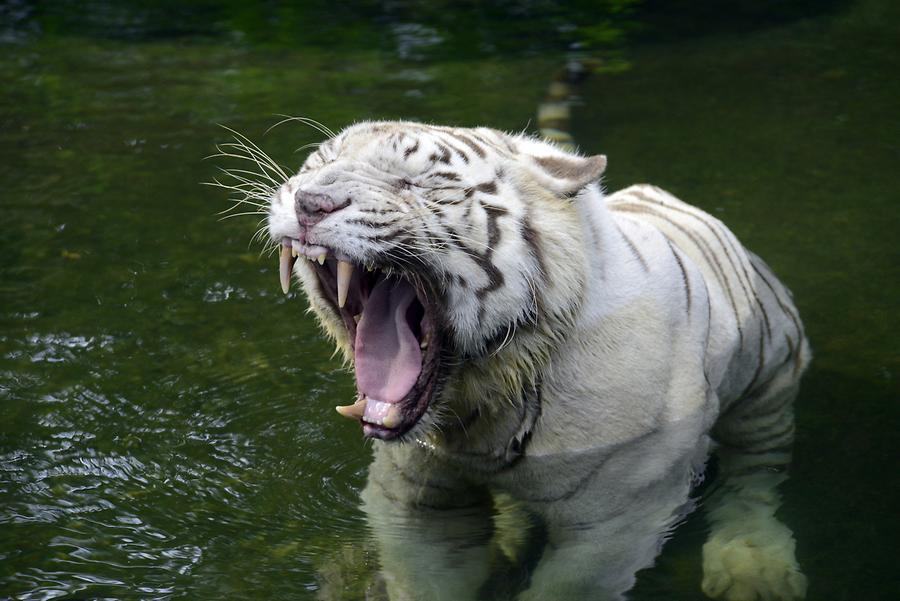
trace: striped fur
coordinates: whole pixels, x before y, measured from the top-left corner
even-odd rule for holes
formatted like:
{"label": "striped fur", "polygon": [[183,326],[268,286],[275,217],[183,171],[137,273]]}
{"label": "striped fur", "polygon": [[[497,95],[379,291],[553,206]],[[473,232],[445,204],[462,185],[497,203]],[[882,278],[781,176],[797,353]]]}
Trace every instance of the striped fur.
{"label": "striped fur", "polygon": [[[791,532],[773,517],[793,435],[792,401],[810,353],[792,297],[763,261],[745,249],[719,220],[651,185],[634,186],[605,197],[597,182],[605,166],[605,157],[582,157],[547,142],[488,129],[462,129],[401,122],[359,123],[324,143],[272,197],[268,227],[273,240],[306,236],[308,243],[335,250],[353,262],[405,275],[438,296],[444,361],[437,392],[421,420],[398,443],[378,444],[364,500],[387,567],[406,565],[389,579],[393,598],[473,599],[484,580],[484,548],[437,536],[469,507],[477,507],[499,491],[545,525],[548,544],[519,599],[620,598],[633,584],[636,571],[651,564],[663,540],[690,507],[689,494],[712,448],[719,445],[723,477],[709,508],[713,532],[704,550],[704,591],[725,599],[793,599],[803,595],[805,582],[795,560]],[[313,310],[350,362],[354,358],[351,337],[308,262],[295,266]],[[330,198],[340,207],[304,234],[298,231],[294,203],[298,192]],[[428,523],[419,544],[393,532],[398,520],[414,530]],[[468,528],[491,513],[466,513],[459,528]],[[423,571],[428,564],[448,567],[437,577]]]}

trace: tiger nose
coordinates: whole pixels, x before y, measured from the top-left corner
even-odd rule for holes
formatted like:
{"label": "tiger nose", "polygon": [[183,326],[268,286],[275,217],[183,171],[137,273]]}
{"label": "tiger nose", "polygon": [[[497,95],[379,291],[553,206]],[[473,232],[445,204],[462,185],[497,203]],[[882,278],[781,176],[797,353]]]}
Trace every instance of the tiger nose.
{"label": "tiger nose", "polygon": [[349,205],[351,199],[347,199],[342,203],[336,202],[333,197],[324,194],[314,193],[298,189],[295,195],[295,210],[297,214],[302,220],[307,221],[311,219],[318,220],[324,218],[325,215],[344,208]]}

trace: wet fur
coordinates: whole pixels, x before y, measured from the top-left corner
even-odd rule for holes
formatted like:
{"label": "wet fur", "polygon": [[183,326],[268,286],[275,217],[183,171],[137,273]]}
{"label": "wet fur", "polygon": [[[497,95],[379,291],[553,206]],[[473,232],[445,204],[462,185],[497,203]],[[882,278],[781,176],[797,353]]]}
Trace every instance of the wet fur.
{"label": "wet fur", "polygon": [[[388,256],[395,268],[414,270],[443,292],[446,365],[440,391],[422,420],[400,442],[378,443],[363,502],[381,547],[382,561],[392,599],[474,599],[485,579],[486,545],[472,545],[446,533],[480,530],[491,519],[489,499],[498,492],[546,526],[547,546],[519,599],[619,599],[633,585],[636,571],[651,564],[664,539],[690,507],[689,493],[713,447],[723,448],[722,479],[709,511],[712,531],[704,552],[704,591],[729,600],[802,598],[805,590],[789,530],[773,517],[779,502],[776,488],[789,461],[793,427],[792,402],[810,351],[789,293],[759,258],[745,250],[721,222],[652,186],[635,186],[606,197],[597,181],[606,165],[604,157],[582,157],[540,140],[483,129],[469,130],[400,122],[359,123],[327,141],[270,199],[268,228],[273,241],[291,235],[293,192],[301,186],[353,199],[353,211],[324,220],[320,240],[361,262]],[[301,260],[296,268],[317,319],[351,362],[352,352],[345,328],[319,293],[312,269]],[[370,219],[374,233],[402,224],[399,237],[362,242],[350,220],[379,209],[381,217]]]}

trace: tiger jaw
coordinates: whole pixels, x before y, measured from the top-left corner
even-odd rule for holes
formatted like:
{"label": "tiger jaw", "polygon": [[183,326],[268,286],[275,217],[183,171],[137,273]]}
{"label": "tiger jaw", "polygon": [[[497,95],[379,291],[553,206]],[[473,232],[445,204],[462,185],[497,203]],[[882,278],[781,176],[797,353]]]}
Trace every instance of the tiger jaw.
{"label": "tiger jaw", "polygon": [[320,246],[301,244],[297,239],[283,238],[279,272],[282,288],[286,293],[297,258],[302,255],[308,259],[317,279],[319,291],[346,328],[353,354],[359,398],[353,405],[335,407],[340,415],[362,422],[364,436],[388,440],[400,437],[414,427],[425,413],[434,394],[439,365],[440,347],[436,319],[437,309],[424,285],[401,276],[386,272],[370,264],[363,269],[344,255]]}

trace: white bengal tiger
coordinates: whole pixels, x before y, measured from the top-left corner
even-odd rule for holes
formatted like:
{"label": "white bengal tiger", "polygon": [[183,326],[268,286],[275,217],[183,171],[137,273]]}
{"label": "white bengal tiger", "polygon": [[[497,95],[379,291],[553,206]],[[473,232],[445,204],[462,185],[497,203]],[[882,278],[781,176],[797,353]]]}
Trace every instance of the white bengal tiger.
{"label": "white bengal tiger", "polygon": [[652,564],[666,537],[691,507],[690,488],[700,477],[709,452],[717,447],[721,480],[707,507],[712,530],[703,550],[703,589],[709,596],[733,600],[803,598],[806,582],[795,559],[793,533],[774,517],[793,436],[792,402],[810,353],[791,295],[760,258],[746,250],[720,221],[653,186],[637,185],[605,197],[598,182],[607,162],[604,156],[582,157],[546,142],[484,128],[462,129],[407,122],[363,122],[329,139],[270,197],[267,233],[282,246],[281,279],[285,292],[296,273],[321,324],[353,366],[359,398],[337,412],[359,422],[365,437],[378,440],[363,502],[379,544],[385,583],[392,599],[465,600],[489,596],[489,528],[512,506],[533,525],[531,568],[515,593],[520,600],[619,599],[634,585],[636,571]]}

